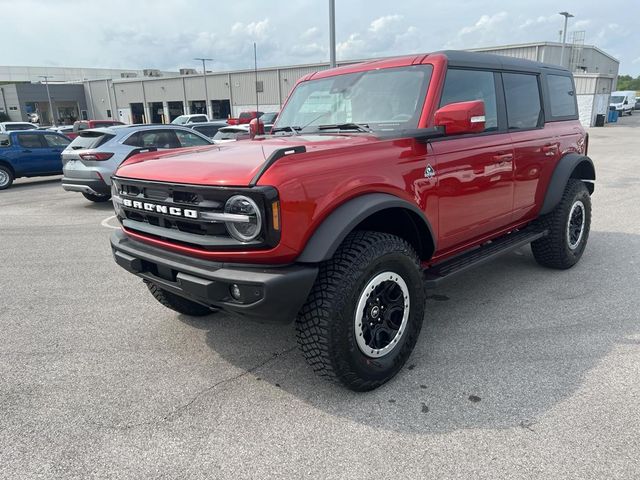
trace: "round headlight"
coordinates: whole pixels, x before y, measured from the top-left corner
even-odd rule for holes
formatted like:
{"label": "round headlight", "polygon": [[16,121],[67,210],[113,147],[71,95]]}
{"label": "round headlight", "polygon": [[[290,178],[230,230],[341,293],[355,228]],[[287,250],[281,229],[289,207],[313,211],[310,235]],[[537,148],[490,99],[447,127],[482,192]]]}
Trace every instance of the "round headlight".
{"label": "round headlight", "polygon": [[230,235],[237,240],[243,242],[249,242],[253,240],[260,234],[262,222],[261,214],[259,208],[253,200],[243,195],[237,195],[230,198],[225,205],[224,212],[228,214],[239,215],[237,220],[224,222]]}

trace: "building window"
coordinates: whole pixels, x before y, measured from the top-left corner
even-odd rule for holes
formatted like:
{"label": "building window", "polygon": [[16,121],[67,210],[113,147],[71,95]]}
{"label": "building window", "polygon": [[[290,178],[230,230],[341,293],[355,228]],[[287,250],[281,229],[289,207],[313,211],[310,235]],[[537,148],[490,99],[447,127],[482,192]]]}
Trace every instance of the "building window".
{"label": "building window", "polygon": [[112,113],[110,109],[107,109],[106,114],[106,115],[108,118],[112,118]]}
{"label": "building window", "polygon": [[17,111],[19,109],[15,106],[11,106],[10,108],[9,106],[9,110],[13,111]]}

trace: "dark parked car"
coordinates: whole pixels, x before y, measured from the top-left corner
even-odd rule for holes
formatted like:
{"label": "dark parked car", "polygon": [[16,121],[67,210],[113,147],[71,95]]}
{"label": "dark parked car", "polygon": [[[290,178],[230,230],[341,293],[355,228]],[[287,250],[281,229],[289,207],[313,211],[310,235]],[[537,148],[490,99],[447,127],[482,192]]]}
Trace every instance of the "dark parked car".
{"label": "dark parked car", "polygon": [[15,178],[62,174],[61,151],[69,145],[70,140],[62,134],[50,131],[36,129],[25,131],[14,131],[0,135],[0,190],[9,188]]}
{"label": "dark parked car", "polygon": [[197,123],[184,125],[210,138],[214,137],[220,128],[228,126],[227,120],[220,120],[218,121],[214,121],[203,123]]}

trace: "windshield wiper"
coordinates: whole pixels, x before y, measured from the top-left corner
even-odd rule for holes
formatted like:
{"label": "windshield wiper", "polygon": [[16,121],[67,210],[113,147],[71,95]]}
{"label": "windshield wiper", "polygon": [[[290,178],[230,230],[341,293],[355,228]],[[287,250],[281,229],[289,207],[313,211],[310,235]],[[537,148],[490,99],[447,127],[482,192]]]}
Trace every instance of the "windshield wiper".
{"label": "windshield wiper", "polygon": [[316,127],[319,130],[329,130],[333,129],[342,130],[356,130],[362,132],[370,133],[372,130],[370,129],[368,124],[364,124],[352,122],[346,122],[348,123],[320,125]]}
{"label": "windshield wiper", "polygon": [[274,128],[271,130],[271,134],[273,134],[282,131],[290,131],[293,135],[297,135],[300,130],[302,130],[302,127],[298,126],[283,126],[281,127]]}

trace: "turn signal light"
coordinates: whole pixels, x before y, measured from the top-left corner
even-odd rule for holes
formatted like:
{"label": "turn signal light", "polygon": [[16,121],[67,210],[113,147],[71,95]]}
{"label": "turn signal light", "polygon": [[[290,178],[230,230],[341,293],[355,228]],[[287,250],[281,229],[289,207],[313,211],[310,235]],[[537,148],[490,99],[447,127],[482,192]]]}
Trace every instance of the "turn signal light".
{"label": "turn signal light", "polygon": [[80,154],[80,156],[83,160],[92,161],[104,161],[110,159],[114,154],[115,153],[101,152],[96,152],[94,153],[84,153]]}
{"label": "turn signal light", "polygon": [[273,229],[279,232],[280,228],[280,214],[279,201],[274,201],[272,204],[272,221]]}

